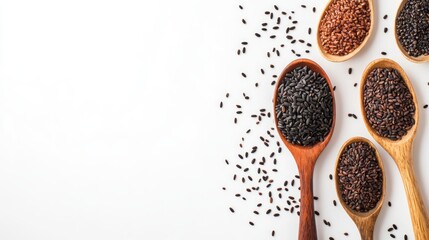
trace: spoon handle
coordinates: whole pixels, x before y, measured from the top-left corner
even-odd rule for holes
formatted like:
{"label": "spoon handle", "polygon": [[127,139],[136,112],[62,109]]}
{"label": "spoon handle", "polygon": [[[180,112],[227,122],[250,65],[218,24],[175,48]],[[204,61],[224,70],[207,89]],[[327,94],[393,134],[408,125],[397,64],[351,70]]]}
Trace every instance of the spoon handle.
{"label": "spoon handle", "polygon": [[373,235],[375,224],[376,216],[375,218],[373,217],[374,218],[363,220],[365,221],[361,221],[360,224],[357,224],[361,237],[361,240],[374,240]]}
{"label": "spoon handle", "polygon": [[300,212],[299,233],[298,240],[317,240],[317,234],[315,221],[313,195],[313,171],[314,167],[313,167],[308,164],[304,164],[300,171],[300,186],[301,190],[300,191],[301,195],[300,206]]}
{"label": "spoon handle", "polygon": [[408,201],[410,214],[412,220],[415,238],[417,240],[429,240],[429,223],[424,204],[422,200],[421,194],[418,187],[413,168],[412,161],[409,161],[405,164],[403,164],[401,173]]}

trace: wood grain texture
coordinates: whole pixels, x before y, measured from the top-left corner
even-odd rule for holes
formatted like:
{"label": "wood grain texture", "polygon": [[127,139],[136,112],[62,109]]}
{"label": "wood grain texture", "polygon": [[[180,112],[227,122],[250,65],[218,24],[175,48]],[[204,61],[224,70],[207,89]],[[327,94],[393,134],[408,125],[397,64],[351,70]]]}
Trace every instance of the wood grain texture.
{"label": "wood grain texture", "polygon": [[[361,110],[365,125],[372,137],[388,152],[395,162],[398,168],[402,178],[408,202],[409,210],[411,216],[415,238],[417,240],[429,240],[429,222],[427,214],[413,169],[413,143],[418,125],[419,115],[419,109],[417,99],[411,83],[404,70],[395,62],[389,59],[379,59],[370,63],[364,72],[361,81],[360,91],[361,103]],[[366,77],[370,71],[378,67],[386,68],[385,67],[395,68],[400,73],[412,95],[416,110],[414,118],[416,120],[414,125],[401,140],[395,141],[378,136],[367,120],[363,102],[363,93]]]}
{"label": "wood grain texture", "polygon": [[395,19],[394,30],[395,39],[398,47],[403,55],[410,61],[412,62],[419,63],[428,62],[429,60],[429,55],[422,55],[418,57],[414,57],[409,55],[407,51],[405,50],[400,42],[398,37],[397,32],[396,20],[399,15],[404,7],[405,5],[409,0],[402,0],[401,4],[400,4],[396,13]]}
{"label": "wood grain texture", "polygon": [[333,55],[326,52],[323,47],[321,42],[320,35],[320,30],[322,17],[323,18],[326,11],[330,5],[334,0],[330,0],[332,1],[329,1],[322,13],[318,23],[317,32],[317,39],[318,47],[323,57],[328,60],[334,62],[342,62],[347,60],[351,58],[360,52],[364,47],[367,43],[371,37],[373,31],[374,25],[374,7],[373,0],[368,0],[371,13],[371,23],[370,28],[368,34],[364,40],[360,45],[360,46],[350,53],[346,55],[342,56]]}
{"label": "wood grain texture", "polygon": [[277,103],[277,90],[286,74],[297,67],[303,66],[307,66],[312,70],[321,74],[326,80],[329,86],[333,100],[333,121],[330,131],[323,141],[311,146],[302,146],[289,143],[283,135],[277,125],[278,120],[276,114],[274,114],[274,118],[277,131],[281,139],[293,156],[296,162],[299,171],[300,177],[301,196],[299,229],[298,240],[317,240],[317,233],[315,221],[313,195],[313,177],[314,167],[320,154],[325,148],[332,136],[335,125],[336,114],[335,105],[335,99],[334,94],[330,80],[325,71],[316,63],[308,59],[299,59],[292,62],[287,66],[285,68],[279,77],[276,85],[273,102],[274,108],[274,113],[275,113],[275,107]]}
{"label": "wood grain texture", "polygon": [[[373,235],[374,229],[377,218],[383,205],[386,189],[386,182],[384,166],[378,151],[372,142],[365,138],[361,137],[354,137],[345,142],[341,148],[338,155],[336,162],[334,171],[335,173],[335,182],[337,195],[342,206],[355,223],[360,233],[362,240],[373,240]],[[349,145],[355,142],[365,142],[369,144],[375,150],[376,158],[381,169],[383,173],[383,192],[381,197],[375,208],[365,213],[358,212],[351,209],[345,203],[342,198],[338,180],[338,170],[337,172],[340,157],[345,148]]]}

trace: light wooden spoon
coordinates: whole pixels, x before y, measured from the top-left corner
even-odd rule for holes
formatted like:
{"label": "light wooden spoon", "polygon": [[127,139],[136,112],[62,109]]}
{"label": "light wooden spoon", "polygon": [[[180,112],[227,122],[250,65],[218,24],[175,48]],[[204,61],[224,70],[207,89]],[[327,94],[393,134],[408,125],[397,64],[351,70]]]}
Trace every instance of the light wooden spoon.
{"label": "light wooden spoon", "polygon": [[396,19],[397,19],[405,5],[409,0],[402,0],[402,1],[397,11],[395,19],[394,33],[396,42],[401,52],[408,60],[412,62],[419,63],[428,62],[429,60],[429,55],[423,55],[416,57],[410,56],[406,50],[404,48],[400,42],[397,33]]}
{"label": "light wooden spoon", "polygon": [[343,56],[333,55],[326,52],[322,45],[320,37],[320,29],[322,20],[326,12],[326,11],[330,5],[335,0],[331,0],[326,6],[319,20],[316,37],[317,35],[317,41],[319,49],[323,57],[324,57],[328,60],[334,62],[342,62],[347,60],[353,57],[354,56],[363,49],[366,44],[370,38],[371,37],[374,26],[374,7],[373,0],[367,0],[369,4],[369,8],[371,12],[371,23],[369,31],[363,42],[360,44],[358,48],[348,54]]}
{"label": "light wooden spoon", "polygon": [[303,146],[291,144],[283,135],[281,131],[278,127],[278,120],[275,113],[274,116],[275,124],[279,135],[286,146],[292,154],[296,162],[299,171],[301,194],[300,207],[299,240],[317,240],[317,233],[315,221],[313,197],[313,172],[316,161],[330,140],[332,136],[335,124],[336,113],[335,108],[335,102],[334,93],[329,78],[323,69],[316,63],[308,59],[299,59],[290,63],[283,71],[279,77],[276,85],[273,102],[274,104],[274,113],[276,112],[275,108],[277,101],[278,88],[284,79],[286,74],[296,68],[302,66],[307,66],[312,70],[321,74],[328,84],[330,89],[333,101],[332,100],[333,108],[333,119],[330,131],[323,141],[311,146]]}
{"label": "light wooden spoon", "polygon": [[[373,240],[373,235],[375,223],[382,207],[385,196],[386,182],[384,171],[384,167],[382,161],[378,152],[374,145],[367,139],[362,137],[355,137],[350,139],[342,146],[340,151],[338,155],[335,167],[335,183],[336,187],[337,195],[341,204],[346,211],[348,215],[352,218],[356,225],[359,230],[362,240]],[[380,199],[375,208],[365,213],[358,212],[351,209],[348,206],[343,200],[339,186],[338,177],[338,166],[341,154],[342,154],[346,147],[355,142],[365,142],[375,150],[376,158],[381,169],[383,174],[383,184],[382,195]]]}
{"label": "light wooden spoon", "polygon": [[[389,59],[379,59],[370,63],[365,70],[362,77],[360,86],[361,110],[365,125],[371,135],[391,156],[394,160],[402,177],[408,201],[409,209],[412,220],[415,238],[418,240],[429,240],[429,222],[418,185],[415,176],[413,166],[413,142],[418,124],[419,114],[419,109],[416,96],[412,86],[411,82],[402,68],[395,62]],[[414,116],[415,124],[407,133],[402,139],[395,141],[379,136],[371,126],[367,120],[363,101],[364,87],[367,75],[375,68],[394,68],[400,73],[413,97],[415,108],[415,114]]]}

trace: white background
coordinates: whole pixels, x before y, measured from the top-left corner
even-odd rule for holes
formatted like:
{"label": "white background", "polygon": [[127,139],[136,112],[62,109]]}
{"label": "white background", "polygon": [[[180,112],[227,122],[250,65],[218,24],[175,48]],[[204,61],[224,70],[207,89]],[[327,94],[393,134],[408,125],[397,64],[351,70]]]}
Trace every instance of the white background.
{"label": "white background", "polygon": [[[318,14],[297,17],[315,30],[320,12],[327,1],[199,1],[195,0],[175,1],[89,0],[60,1],[54,0],[1,0],[0,8],[0,239],[158,239],[162,240],[235,239],[269,239],[272,228],[277,230],[277,239],[296,239],[298,218],[288,214],[277,219],[261,216],[254,228],[247,223],[253,208],[237,200],[231,191],[221,191],[222,186],[233,187],[231,177],[234,170],[224,165],[224,159],[236,156],[237,146],[246,123],[234,128],[232,122],[234,112],[231,107],[221,110],[217,107],[227,91],[241,93],[244,87],[239,73],[261,66],[260,57],[251,51],[243,59],[234,54],[241,43],[254,33],[251,22],[259,22],[265,9],[272,10],[273,3],[289,11],[304,3],[317,6]],[[349,239],[358,239],[357,230],[341,207],[333,207],[332,200],[336,198],[333,182],[327,177],[332,171],[338,150],[344,141],[355,135],[369,137],[359,112],[358,89],[353,87],[367,63],[381,56],[380,51],[387,51],[389,57],[399,62],[411,78],[420,103],[421,115],[415,146],[415,163],[425,202],[429,205],[428,156],[429,130],[427,126],[429,110],[423,110],[422,105],[429,103],[428,64],[414,64],[405,60],[395,45],[393,35],[393,16],[400,1],[376,1],[377,17],[373,38],[361,54],[346,63],[331,63],[321,58],[314,44],[310,57],[322,65],[337,88],[336,95],[338,116],[335,132],[330,144],[317,163],[315,177],[315,194],[321,198],[315,206],[335,226],[328,228],[317,218],[319,238],[344,239],[343,232],[349,232]],[[398,238],[406,232],[412,240],[412,229],[402,184],[396,166],[379,147],[386,169],[387,185],[386,202],[376,226],[375,239],[387,239],[387,229],[395,222],[399,227]],[[292,177],[297,171],[289,152],[284,151],[281,156],[280,173]],[[260,88],[252,105],[270,107],[272,88]],[[275,71],[279,71],[295,57],[286,53],[283,58],[277,59]],[[233,215],[228,211],[229,205],[241,210]],[[241,23],[243,16],[249,21],[249,27],[245,29]],[[346,117],[349,112],[357,113],[359,120]],[[347,76],[347,67],[354,67],[353,75]],[[381,21],[383,14],[389,14],[388,20]],[[388,35],[383,33],[383,27],[389,27]],[[245,5],[245,12],[239,9],[238,4]],[[386,207],[389,200],[394,204],[392,208]]]}

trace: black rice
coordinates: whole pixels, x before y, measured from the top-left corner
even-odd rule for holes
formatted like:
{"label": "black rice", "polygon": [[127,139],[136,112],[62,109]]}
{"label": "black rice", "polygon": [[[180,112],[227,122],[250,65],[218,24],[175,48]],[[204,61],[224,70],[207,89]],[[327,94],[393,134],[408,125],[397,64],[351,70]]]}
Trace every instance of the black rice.
{"label": "black rice", "polygon": [[289,72],[282,81],[277,91],[277,102],[275,107],[278,127],[283,135],[290,143],[305,146],[310,146],[323,141],[330,131],[333,121],[333,98],[328,83],[319,73],[315,72],[306,66],[298,67]]}
{"label": "black rice", "polygon": [[429,0],[408,0],[396,19],[396,33],[398,37],[400,43],[405,50],[410,56],[417,57],[424,55],[429,55]]}

